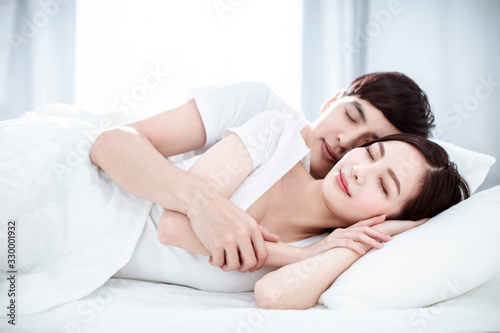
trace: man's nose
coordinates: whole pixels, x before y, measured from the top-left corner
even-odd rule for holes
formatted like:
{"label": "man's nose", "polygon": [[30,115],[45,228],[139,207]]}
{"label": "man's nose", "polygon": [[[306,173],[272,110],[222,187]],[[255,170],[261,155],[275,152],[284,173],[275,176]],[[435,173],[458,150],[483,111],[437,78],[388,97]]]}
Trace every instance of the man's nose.
{"label": "man's nose", "polygon": [[348,133],[342,133],[337,136],[338,145],[342,154],[344,154],[358,146],[356,144],[359,140],[360,135],[356,131],[352,131]]}

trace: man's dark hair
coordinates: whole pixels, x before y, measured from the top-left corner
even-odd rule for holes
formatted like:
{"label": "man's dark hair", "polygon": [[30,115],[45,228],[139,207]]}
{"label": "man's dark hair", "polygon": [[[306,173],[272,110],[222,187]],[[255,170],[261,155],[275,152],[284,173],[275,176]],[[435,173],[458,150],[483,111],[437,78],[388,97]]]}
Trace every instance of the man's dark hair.
{"label": "man's dark hair", "polygon": [[344,96],[356,96],[368,102],[383,113],[386,118],[398,129],[402,132],[427,137],[434,126],[434,117],[430,107],[426,93],[411,79],[402,73],[396,72],[377,72],[358,77],[346,89]]}

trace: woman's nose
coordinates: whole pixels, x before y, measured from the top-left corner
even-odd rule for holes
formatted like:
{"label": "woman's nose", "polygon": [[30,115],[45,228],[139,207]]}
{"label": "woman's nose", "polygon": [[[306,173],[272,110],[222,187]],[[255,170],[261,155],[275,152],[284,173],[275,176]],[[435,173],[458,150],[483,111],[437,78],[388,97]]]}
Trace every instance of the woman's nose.
{"label": "woman's nose", "polygon": [[354,181],[359,184],[363,184],[365,180],[365,170],[364,166],[362,166],[356,165],[358,166],[353,166],[352,169],[351,174]]}

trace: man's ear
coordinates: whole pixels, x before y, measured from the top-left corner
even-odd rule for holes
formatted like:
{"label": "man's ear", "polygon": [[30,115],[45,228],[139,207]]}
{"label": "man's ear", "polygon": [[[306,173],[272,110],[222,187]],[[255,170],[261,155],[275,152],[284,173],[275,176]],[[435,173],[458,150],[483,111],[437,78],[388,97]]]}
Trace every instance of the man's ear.
{"label": "man's ear", "polygon": [[321,107],[321,108],[320,112],[323,113],[330,105],[330,104],[334,102],[338,99],[344,96],[345,90],[343,89],[339,91],[334,95],[334,96],[329,99],[326,100]]}

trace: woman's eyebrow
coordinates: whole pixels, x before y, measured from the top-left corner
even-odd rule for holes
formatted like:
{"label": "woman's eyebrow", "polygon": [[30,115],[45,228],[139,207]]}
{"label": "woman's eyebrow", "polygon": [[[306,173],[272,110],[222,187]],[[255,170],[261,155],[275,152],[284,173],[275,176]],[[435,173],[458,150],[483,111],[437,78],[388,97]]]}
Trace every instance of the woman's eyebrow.
{"label": "woman's eyebrow", "polygon": [[398,195],[400,195],[400,186],[401,188],[400,182],[394,171],[390,168],[387,171],[394,181],[398,190]]}

